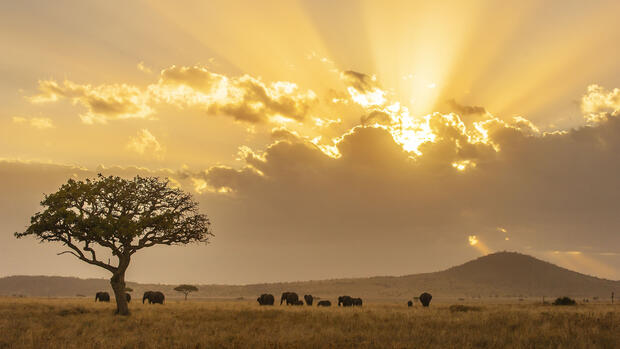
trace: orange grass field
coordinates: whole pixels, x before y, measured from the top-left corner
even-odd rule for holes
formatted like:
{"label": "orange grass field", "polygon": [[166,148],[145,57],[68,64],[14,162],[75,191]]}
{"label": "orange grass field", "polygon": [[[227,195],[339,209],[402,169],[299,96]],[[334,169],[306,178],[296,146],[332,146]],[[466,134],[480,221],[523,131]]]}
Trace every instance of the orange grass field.
{"label": "orange grass field", "polygon": [[503,305],[493,304],[450,308],[450,304],[433,303],[430,308],[423,308],[418,305],[408,309],[405,304],[371,303],[359,308],[332,308],[274,306],[261,308],[255,301],[169,301],[164,305],[144,305],[135,301],[130,304],[131,317],[114,316],[115,303],[95,303],[90,299],[0,298],[0,348],[343,348],[542,348],[620,348],[620,307],[616,305],[593,304],[562,307],[536,304]]}

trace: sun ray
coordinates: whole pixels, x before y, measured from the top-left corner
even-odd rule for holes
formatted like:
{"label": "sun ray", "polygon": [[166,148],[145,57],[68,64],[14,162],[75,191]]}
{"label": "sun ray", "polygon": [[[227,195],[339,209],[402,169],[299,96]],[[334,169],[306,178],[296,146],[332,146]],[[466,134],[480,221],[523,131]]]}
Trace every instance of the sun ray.
{"label": "sun ray", "polygon": [[473,247],[477,250],[483,255],[488,255],[491,251],[479,238],[477,235],[469,235],[468,238],[469,245]]}

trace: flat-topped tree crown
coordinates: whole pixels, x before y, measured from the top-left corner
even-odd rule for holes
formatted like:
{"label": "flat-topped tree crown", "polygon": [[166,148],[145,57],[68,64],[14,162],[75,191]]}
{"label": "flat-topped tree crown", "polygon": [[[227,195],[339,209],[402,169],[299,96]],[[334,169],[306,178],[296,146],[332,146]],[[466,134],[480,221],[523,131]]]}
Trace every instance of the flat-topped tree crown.
{"label": "flat-topped tree crown", "polygon": [[[140,249],[157,245],[169,245],[186,244],[194,242],[208,242],[213,235],[210,229],[210,222],[206,215],[199,213],[198,204],[189,193],[169,186],[169,181],[153,177],[145,177],[137,176],[130,180],[114,176],[106,177],[100,174],[94,179],[88,179],[81,181],[70,179],[56,192],[45,196],[41,204],[45,209],[32,217],[30,226],[22,233],[14,233],[17,238],[32,235],[42,241],[59,241],[69,248],[61,254],[68,253],[83,261],[109,270],[113,275],[111,281],[113,288],[120,287],[119,291],[124,292],[124,275],[133,254]],[[113,265],[97,258],[95,247],[108,248],[114,256],[118,257],[118,265]],[[118,312],[124,314],[128,313],[127,305],[119,304],[119,298],[126,299],[117,295]]]}
{"label": "flat-topped tree crown", "polygon": [[187,300],[187,297],[189,293],[198,291],[198,289],[197,287],[192,285],[183,284],[174,288],[175,291],[183,293],[185,297],[185,300]]}

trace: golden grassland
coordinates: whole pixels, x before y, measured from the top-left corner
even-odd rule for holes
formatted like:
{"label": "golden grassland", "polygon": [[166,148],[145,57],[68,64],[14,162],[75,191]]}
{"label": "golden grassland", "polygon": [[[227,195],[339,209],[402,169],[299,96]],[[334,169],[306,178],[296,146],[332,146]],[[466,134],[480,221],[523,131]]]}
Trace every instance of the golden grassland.
{"label": "golden grassland", "polygon": [[148,305],[133,301],[130,305],[132,313],[129,317],[114,316],[115,303],[95,303],[89,299],[0,298],[0,348],[289,348],[477,348],[481,347],[498,348],[620,348],[620,306],[593,304],[563,307],[537,304],[479,304],[462,307],[433,303],[430,308],[423,308],[418,305],[408,309],[405,304],[375,303],[365,304],[363,308],[346,308],[288,307],[284,306],[260,307],[256,302],[242,301],[169,301],[164,305]]}

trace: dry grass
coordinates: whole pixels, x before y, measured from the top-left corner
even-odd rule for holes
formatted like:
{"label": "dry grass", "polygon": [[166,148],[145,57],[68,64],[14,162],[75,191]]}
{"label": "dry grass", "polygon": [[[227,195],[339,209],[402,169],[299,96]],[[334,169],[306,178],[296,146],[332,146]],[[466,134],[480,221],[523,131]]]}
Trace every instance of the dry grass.
{"label": "dry grass", "polygon": [[477,348],[481,347],[498,348],[620,348],[620,307],[607,305],[582,305],[571,307],[559,307],[536,305],[482,305],[478,311],[456,312],[450,311],[450,304],[434,304],[429,308],[408,308],[403,304],[365,304],[362,309],[348,308],[287,307],[283,306],[259,307],[255,302],[173,301],[163,306],[131,303],[131,317],[121,317],[113,315],[114,304],[96,304],[89,299],[32,299],[0,298],[0,348],[271,348],[366,348]]}

